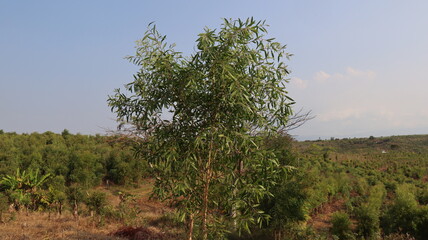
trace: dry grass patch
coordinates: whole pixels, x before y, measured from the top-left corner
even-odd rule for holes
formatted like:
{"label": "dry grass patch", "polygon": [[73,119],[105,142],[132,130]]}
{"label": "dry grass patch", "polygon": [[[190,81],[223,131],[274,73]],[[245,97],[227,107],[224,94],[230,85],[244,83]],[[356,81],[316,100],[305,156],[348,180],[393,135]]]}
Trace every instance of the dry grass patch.
{"label": "dry grass patch", "polygon": [[16,213],[15,219],[2,224],[0,224],[0,238],[5,240],[9,239],[13,240],[26,239],[42,239],[46,240],[51,239],[91,239],[95,240],[102,239],[124,239],[122,238],[109,236],[108,234],[121,226],[117,223],[107,223],[102,227],[97,227],[94,219],[87,217],[82,217],[77,220],[75,220],[71,214],[64,214],[61,216],[50,216],[46,213],[37,212],[33,212],[29,214],[23,213]]}
{"label": "dry grass patch", "polygon": [[[105,187],[107,186],[100,186],[92,190],[105,193],[110,210],[102,217],[100,216],[89,217],[88,209],[83,205],[79,207],[82,213],[76,221],[70,212],[65,211],[61,216],[53,212],[49,218],[48,212],[28,212],[30,213],[10,211],[4,214],[3,218],[4,222],[0,224],[0,240],[41,239],[45,240],[54,239],[111,240],[114,239],[183,239],[185,229],[183,224],[176,222],[174,215],[174,210],[163,203],[158,201],[149,199],[152,184],[149,180],[139,188],[121,188],[117,186]],[[123,203],[118,192],[125,192],[132,195],[132,199],[124,202]]]}

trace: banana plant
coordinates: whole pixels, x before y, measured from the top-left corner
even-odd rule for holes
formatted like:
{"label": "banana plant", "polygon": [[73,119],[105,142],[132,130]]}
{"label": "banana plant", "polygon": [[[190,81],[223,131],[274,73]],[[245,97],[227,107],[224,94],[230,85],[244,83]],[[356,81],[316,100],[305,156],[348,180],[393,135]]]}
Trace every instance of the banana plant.
{"label": "banana plant", "polygon": [[22,171],[22,173],[19,168],[16,171],[15,175],[7,175],[1,178],[0,183],[0,189],[8,194],[10,199],[15,205],[18,209],[21,206],[29,207],[31,204],[34,209],[38,208],[39,200],[43,198],[37,190],[50,178],[51,174],[39,175],[39,170]]}
{"label": "banana plant", "polygon": [[38,169],[34,172],[31,170],[27,172],[25,170],[21,172],[19,168],[18,168],[14,176],[8,175],[4,176],[0,181],[0,185],[2,189],[15,190],[20,189],[25,191],[26,192],[35,192],[42,184],[46,182],[51,175],[50,173],[40,176],[39,175],[39,171]]}

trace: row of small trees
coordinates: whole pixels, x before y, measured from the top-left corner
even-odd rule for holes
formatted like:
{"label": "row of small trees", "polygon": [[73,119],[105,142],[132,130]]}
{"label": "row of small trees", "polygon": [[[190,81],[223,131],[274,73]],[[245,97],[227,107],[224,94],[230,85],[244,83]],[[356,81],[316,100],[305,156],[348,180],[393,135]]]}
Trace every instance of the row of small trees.
{"label": "row of small trees", "polygon": [[21,134],[2,132],[0,136],[0,213],[6,212],[12,207],[18,211],[44,211],[62,213],[65,208],[77,217],[84,209],[96,213],[102,213],[106,202],[105,197],[102,193],[94,192],[92,188],[101,184],[138,185],[142,178],[147,176],[145,161],[137,158],[128,146],[123,145],[121,138],[106,136],[92,136],[76,134],[72,134],[65,130],[60,135],[51,132],[41,133]]}
{"label": "row of small trees", "polygon": [[[97,221],[99,223],[106,216],[119,220],[123,220],[129,215],[123,204],[128,199],[122,198],[119,206],[115,209],[107,203],[107,193],[90,189],[86,189],[77,185],[67,186],[63,186],[60,191],[53,186],[59,186],[49,181],[53,178],[50,174],[40,175],[38,170],[21,171],[18,169],[14,175],[6,175],[0,179],[0,223],[7,219],[1,218],[4,213],[9,213],[12,209],[19,212],[24,210],[27,214],[31,211],[44,211],[49,213],[49,218],[54,212],[61,216],[64,210],[66,210],[72,213],[77,221],[82,212],[95,218],[95,214],[100,217]],[[121,196],[124,194],[120,192],[119,195]]]}
{"label": "row of small trees", "polygon": [[52,181],[58,185],[57,187],[77,184],[83,187],[87,188],[99,185],[103,182],[107,182],[120,185],[137,183],[147,174],[145,162],[135,157],[131,148],[122,144],[122,140],[117,137],[99,136],[91,136],[76,134],[71,134],[65,130],[61,135],[50,132],[25,134],[7,133],[0,134],[0,176],[15,174],[17,169],[32,171],[38,170],[40,174],[44,175],[48,174],[53,178]]}
{"label": "row of small trees", "polygon": [[[421,158],[421,153],[413,153],[413,149],[424,152],[424,146],[413,146],[412,151],[405,151],[404,148],[398,151],[380,155],[369,148],[363,157],[357,153],[360,149],[349,147],[348,140],[339,140],[334,142],[300,143],[298,156],[304,156],[309,165],[302,165],[301,170],[305,171],[307,179],[302,179],[303,182],[312,182],[307,189],[310,193],[308,200],[311,214],[315,219],[318,214],[325,214],[322,210],[323,206],[343,202],[338,212],[331,217],[332,228],[330,234],[334,234],[340,239],[424,239],[428,237],[426,230],[427,220],[426,204],[427,188],[423,178],[408,176],[401,170],[411,168],[407,163],[412,162],[413,167],[426,169],[426,158]],[[360,145],[370,140],[359,139]],[[340,154],[339,159],[334,156]]]}

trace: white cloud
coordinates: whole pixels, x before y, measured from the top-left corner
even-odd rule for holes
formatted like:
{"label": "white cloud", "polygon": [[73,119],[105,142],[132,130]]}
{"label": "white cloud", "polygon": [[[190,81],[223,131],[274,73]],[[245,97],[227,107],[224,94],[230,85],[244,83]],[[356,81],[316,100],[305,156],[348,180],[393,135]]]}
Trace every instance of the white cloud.
{"label": "white cloud", "polygon": [[303,80],[302,79],[297,77],[293,77],[292,79],[291,77],[291,84],[292,84],[298,88],[300,89],[304,89],[307,88],[308,84],[307,81]]}
{"label": "white cloud", "polygon": [[427,126],[428,116],[428,111],[412,112],[414,111],[400,110],[394,109],[392,105],[379,106],[373,105],[366,105],[364,106],[355,106],[345,107],[341,109],[322,112],[318,114],[317,121],[331,125],[330,127],[340,128],[339,125],[346,126],[348,132],[350,127],[369,130],[384,129],[407,129],[416,128],[420,126]]}
{"label": "white cloud", "polygon": [[292,92],[297,103],[296,108],[310,109],[316,118],[310,121],[300,129],[295,130],[293,134],[304,136],[350,136],[389,135],[418,133],[423,134],[428,133],[428,109],[426,105],[428,101],[426,78],[411,75],[407,76],[403,73],[401,77],[388,72],[376,71],[352,67],[348,67],[336,72],[321,71],[309,73],[310,78],[301,80],[307,82],[305,91]]}
{"label": "white cloud", "polygon": [[323,71],[318,71],[320,72],[315,73],[314,78],[317,82],[325,82],[332,77],[331,76],[331,75]]}
{"label": "white cloud", "polygon": [[367,71],[362,71],[355,69],[351,67],[347,67],[346,72],[347,76],[354,77],[358,77],[367,79],[371,79],[375,78],[376,75],[375,72],[369,70]]}
{"label": "white cloud", "polygon": [[337,81],[350,80],[357,79],[370,80],[375,78],[376,77],[376,73],[370,70],[366,71],[359,70],[351,67],[347,67],[344,73],[328,73],[324,71],[320,71],[315,73],[313,79],[318,82],[321,83],[325,83],[331,81]]}
{"label": "white cloud", "polygon": [[[314,81],[320,84],[328,86],[328,84],[342,82],[348,84],[350,82],[354,82],[359,85],[365,80],[370,80],[375,78],[376,74],[372,71],[364,71],[356,69],[351,67],[347,67],[343,73],[339,72],[335,73],[328,73],[324,71],[319,71],[313,74],[313,76],[311,80],[307,80],[297,77],[291,77],[290,84],[298,89],[302,89],[311,88],[316,85],[309,84],[312,79]],[[336,88],[338,85],[333,86]]]}

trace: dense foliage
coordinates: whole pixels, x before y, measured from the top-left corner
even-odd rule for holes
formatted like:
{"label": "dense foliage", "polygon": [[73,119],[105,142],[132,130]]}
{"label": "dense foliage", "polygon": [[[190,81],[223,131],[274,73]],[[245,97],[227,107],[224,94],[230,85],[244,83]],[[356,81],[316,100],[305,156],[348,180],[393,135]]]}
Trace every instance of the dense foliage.
{"label": "dense foliage", "polygon": [[[101,184],[138,184],[146,172],[145,162],[136,158],[130,148],[124,145],[118,137],[75,135],[65,130],[60,135],[51,132],[26,134],[7,133],[1,132],[0,137],[0,188],[2,199],[0,212],[5,210],[5,206],[11,203],[16,210],[57,210],[60,214],[66,204],[71,208],[75,208],[86,199],[83,192]],[[6,203],[2,200],[8,199]],[[86,205],[90,207],[91,203]]]}
{"label": "dense foliage", "polygon": [[145,167],[144,162],[135,157],[129,146],[123,145],[117,137],[98,136],[92,136],[76,134],[71,134],[65,130],[61,135],[50,132],[25,134],[7,133],[0,134],[0,176],[9,175],[9,176],[16,175],[17,168],[23,171],[38,171],[42,175],[50,174],[49,182],[53,184],[67,186],[77,184],[83,187],[87,188],[95,186],[107,181],[117,184],[134,183],[138,183],[145,173]]}

